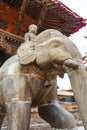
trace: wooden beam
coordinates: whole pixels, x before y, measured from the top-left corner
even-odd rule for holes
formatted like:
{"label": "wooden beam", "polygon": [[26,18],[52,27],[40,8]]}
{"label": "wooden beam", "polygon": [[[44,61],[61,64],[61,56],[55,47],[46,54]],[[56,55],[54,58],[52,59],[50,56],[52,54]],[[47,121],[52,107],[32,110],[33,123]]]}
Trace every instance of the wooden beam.
{"label": "wooden beam", "polygon": [[[0,30],[0,50],[2,50],[6,53],[11,55],[15,54],[18,47],[19,46],[21,45],[22,42],[23,44],[24,40],[23,38],[8,32],[1,29]],[[9,45],[9,43],[10,43],[10,44]],[[12,44],[11,45],[11,43],[12,43]]]}
{"label": "wooden beam", "polygon": [[0,50],[1,50],[10,55],[14,55],[16,52],[17,48],[11,45],[9,45],[1,36],[0,41]]}
{"label": "wooden beam", "polygon": [[24,38],[20,36],[18,36],[9,32],[5,31],[1,29],[0,30],[0,37],[4,37],[3,38],[7,36],[8,37],[12,37],[10,38],[15,39],[19,41],[24,42]]}
{"label": "wooden beam", "polygon": [[46,15],[46,13],[48,9],[48,5],[46,4],[45,4],[42,9],[40,13],[37,25],[38,26],[38,30],[40,30],[43,25],[43,22]]}
{"label": "wooden beam", "polygon": [[29,3],[30,0],[23,0],[23,1],[20,11],[19,15],[19,19],[17,20],[21,21],[24,17],[26,8]]}
{"label": "wooden beam", "polygon": [[29,4],[30,0],[23,0],[22,6],[21,6],[18,18],[13,32],[14,33],[18,35],[19,35],[20,31],[21,24],[23,19],[25,15],[25,11],[28,4]]}
{"label": "wooden beam", "polygon": [[[4,20],[3,19],[7,21],[6,29],[4,29],[8,32],[13,33],[15,29],[17,21],[17,20],[19,17],[18,11],[14,10],[16,9],[10,8],[9,7],[9,6],[3,3],[1,4],[0,5],[0,20]],[[23,38],[24,36],[24,34],[27,30],[29,25],[33,23],[34,24],[36,24],[36,20],[26,15],[25,15],[23,19],[23,22],[21,24],[20,34]],[[0,25],[0,28],[3,29],[3,27],[4,26]]]}

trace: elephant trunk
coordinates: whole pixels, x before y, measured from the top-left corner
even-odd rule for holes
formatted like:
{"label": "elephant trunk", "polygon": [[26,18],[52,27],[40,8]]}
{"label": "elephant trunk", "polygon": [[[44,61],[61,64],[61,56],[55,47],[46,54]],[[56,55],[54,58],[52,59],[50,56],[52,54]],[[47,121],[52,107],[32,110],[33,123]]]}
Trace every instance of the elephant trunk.
{"label": "elephant trunk", "polygon": [[83,63],[77,61],[77,63],[80,65],[76,68],[75,69],[71,68],[68,67],[68,69],[65,64],[65,69],[69,77],[71,84],[75,97],[75,99],[79,108],[80,115],[84,125],[85,129],[86,130],[87,130],[87,73],[85,67]]}

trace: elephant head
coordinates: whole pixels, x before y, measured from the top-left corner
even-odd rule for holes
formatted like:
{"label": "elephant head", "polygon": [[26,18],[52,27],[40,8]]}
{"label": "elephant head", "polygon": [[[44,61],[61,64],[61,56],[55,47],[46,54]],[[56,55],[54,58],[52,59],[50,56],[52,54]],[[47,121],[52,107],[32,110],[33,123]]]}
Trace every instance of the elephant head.
{"label": "elephant head", "polygon": [[81,55],[77,48],[76,47],[68,38],[58,31],[56,30],[51,29],[47,30],[39,34],[35,40],[34,43],[31,41],[28,43],[26,42],[21,45],[18,49],[18,54],[20,61],[21,64],[27,64],[34,61],[35,59],[36,61],[39,65],[44,65],[46,62],[46,64],[51,61],[52,63],[52,60],[55,64],[55,62],[61,64],[59,63],[63,63],[65,60],[74,58],[81,59]]}
{"label": "elephant head", "polygon": [[45,70],[46,66],[52,65],[52,66],[56,68],[56,71],[59,71],[63,73],[67,73],[70,79],[71,85],[73,89],[76,101],[79,107],[79,109],[81,116],[82,119],[86,130],[87,130],[87,94],[86,95],[87,89],[87,73],[84,64],[83,64],[81,55],[79,51],[73,42],[68,38],[58,31],[56,30],[50,29],[43,32],[38,35],[37,36],[34,43],[32,41],[29,43],[25,43],[21,45],[18,49],[18,53],[17,51],[19,57],[20,63],[24,65],[28,64],[34,61],[39,65],[37,66],[39,66]]}

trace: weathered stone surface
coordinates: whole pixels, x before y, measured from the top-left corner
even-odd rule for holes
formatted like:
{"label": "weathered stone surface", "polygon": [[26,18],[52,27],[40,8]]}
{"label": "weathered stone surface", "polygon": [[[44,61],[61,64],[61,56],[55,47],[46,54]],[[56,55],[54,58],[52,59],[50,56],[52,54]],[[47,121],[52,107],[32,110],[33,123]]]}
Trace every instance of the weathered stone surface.
{"label": "weathered stone surface", "polygon": [[[60,105],[57,100],[57,75],[61,77],[63,77],[64,73],[67,73],[70,79],[76,99],[77,102],[85,125],[86,130],[87,130],[87,126],[86,122],[87,118],[87,113],[86,109],[87,107],[86,98],[87,98],[85,93],[87,88],[86,86],[87,84],[87,74],[86,70],[82,61],[81,55],[79,51],[72,41],[65,36],[57,30],[49,29],[37,35],[35,42],[34,40],[34,45],[26,46],[28,44],[25,42],[22,51],[20,47],[19,47],[21,51],[18,51],[18,53],[6,61],[3,65],[0,70],[0,75],[1,83],[0,81],[1,88],[0,86],[1,90],[0,101],[1,105],[8,104],[5,106],[8,106],[14,102],[15,101],[19,101],[17,102],[23,101],[25,105],[27,100],[28,102],[30,98],[31,100],[31,106],[34,107],[36,106],[39,107],[38,112],[41,118],[42,118],[49,123],[52,127],[57,128],[65,129],[66,128],[76,128],[76,123],[72,114],[62,107]],[[28,129],[29,124],[23,123],[22,123],[26,116],[19,116],[21,118],[20,121],[18,121],[18,118],[17,114],[18,115],[22,115],[17,113],[19,112],[17,110],[14,114],[14,107],[10,107],[12,108],[12,112],[11,114],[8,110],[7,113],[9,114],[8,119],[10,119],[9,117],[13,115],[14,115],[15,120],[11,122],[13,123],[8,123],[8,125],[10,129],[8,130],[24,130]],[[24,109],[24,114],[28,115],[27,111],[25,110]],[[23,107],[19,108],[22,112],[23,108]],[[19,124],[14,122],[16,122],[16,121],[21,122]],[[32,58],[30,51],[35,53],[32,53]],[[6,110],[7,110],[11,108],[7,107]],[[81,81],[85,81],[84,83]],[[26,48],[29,47],[28,49]]]}

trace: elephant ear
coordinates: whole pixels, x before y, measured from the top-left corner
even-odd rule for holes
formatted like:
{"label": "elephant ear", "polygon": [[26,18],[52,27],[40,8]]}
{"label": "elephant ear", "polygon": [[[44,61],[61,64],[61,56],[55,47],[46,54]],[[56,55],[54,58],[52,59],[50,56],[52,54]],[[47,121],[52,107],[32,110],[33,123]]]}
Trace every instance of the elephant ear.
{"label": "elephant ear", "polygon": [[20,64],[21,64],[25,65],[30,63],[34,61],[36,57],[35,52],[34,46],[32,42],[30,40],[29,42],[25,42],[19,47],[17,52],[19,59]]}

